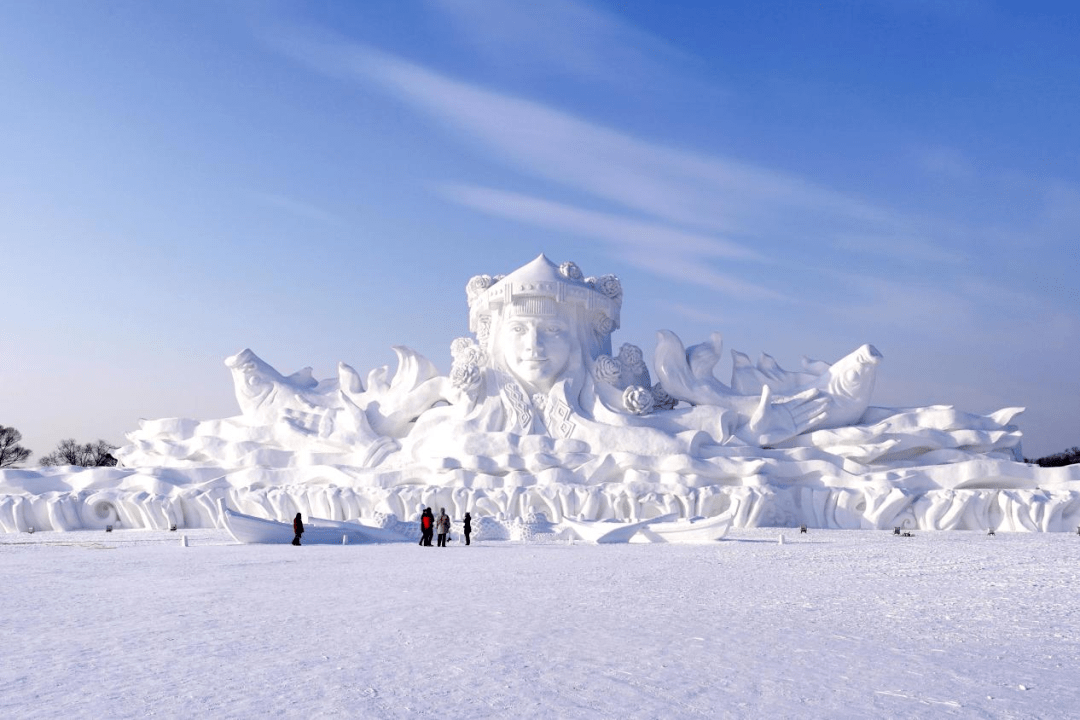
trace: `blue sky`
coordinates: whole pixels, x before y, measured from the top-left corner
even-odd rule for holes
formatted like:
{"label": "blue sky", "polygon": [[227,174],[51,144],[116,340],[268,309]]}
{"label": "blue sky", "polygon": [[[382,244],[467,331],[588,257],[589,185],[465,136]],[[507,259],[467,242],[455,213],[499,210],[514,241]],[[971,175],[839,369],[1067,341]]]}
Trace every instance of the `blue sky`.
{"label": "blue sky", "polygon": [[1070,3],[891,0],[856,2],[519,2],[420,0],[354,3],[22,2],[0,1],[0,299],[7,311],[0,347],[0,424],[17,427],[37,458],[66,437],[120,443],[141,417],[223,418],[238,413],[223,358],[247,347],[286,374],[311,364],[317,377],[332,377],[339,359],[362,371],[394,362],[393,345],[411,346],[448,371],[450,341],[468,330],[463,286],[474,273],[504,274],[544,252],[554,261],[575,260],[587,275],[618,274],[625,288],[623,326],[613,341],[638,343],[650,357],[658,328],[671,329],[690,345],[719,330],[728,349],[769,354],[796,370],[803,355],[832,362],[868,341],[883,353],[875,405],[951,404],[976,413],[1023,405],[1024,454],[1036,457],[1080,444],[1080,15]]}

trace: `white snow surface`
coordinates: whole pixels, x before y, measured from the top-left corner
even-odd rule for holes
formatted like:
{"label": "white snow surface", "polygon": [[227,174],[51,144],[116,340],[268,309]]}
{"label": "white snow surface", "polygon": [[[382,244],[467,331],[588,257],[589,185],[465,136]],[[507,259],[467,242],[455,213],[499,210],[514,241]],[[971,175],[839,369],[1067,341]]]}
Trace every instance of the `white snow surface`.
{"label": "white snow surface", "polygon": [[692,718],[696,717],[845,718],[886,717],[1075,718],[1080,702],[1080,574],[1080,536],[1060,533],[919,532],[904,538],[883,530],[734,529],[722,543],[698,546],[490,542],[426,549],[413,544],[325,546],[239,545],[222,530],[0,533],[0,630],[5,656],[0,666],[0,716],[13,718],[269,717],[458,718]]}

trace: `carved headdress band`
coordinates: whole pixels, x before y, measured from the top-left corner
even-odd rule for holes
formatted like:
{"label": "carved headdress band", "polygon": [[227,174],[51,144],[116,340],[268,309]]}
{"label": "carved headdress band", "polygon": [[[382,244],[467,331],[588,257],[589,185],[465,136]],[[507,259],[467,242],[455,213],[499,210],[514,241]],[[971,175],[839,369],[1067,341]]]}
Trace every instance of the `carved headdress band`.
{"label": "carved headdress band", "polygon": [[470,314],[469,330],[482,336],[492,315],[501,312],[504,307],[512,306],[522,310],[534,305],[539,314],[551,314],[551,302],[574,304],[585,309],[595,331],[601,335],[609,335],[619,327],[622,295],[621,283],[615,275],[585,278],[576,264],[569,262],[557,266],[543,254],[507,276],[478,275],[472,278],[466,287]]}

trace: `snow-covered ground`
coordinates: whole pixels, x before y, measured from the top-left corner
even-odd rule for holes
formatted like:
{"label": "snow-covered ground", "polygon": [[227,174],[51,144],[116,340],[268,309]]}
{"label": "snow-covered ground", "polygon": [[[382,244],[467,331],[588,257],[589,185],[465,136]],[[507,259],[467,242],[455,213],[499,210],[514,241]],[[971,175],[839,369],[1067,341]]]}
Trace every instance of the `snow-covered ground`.
{"label": "snow-covered ground", "polygon": [[0,534],[0,643],[0,716],[14,718],[240,717],[626,718],[722,717],[819,718],[913,717],[1066,718],[1080,713],[1080,536],[1061,533],[979,535],[967,532],[918,533],[909,539],[878,531],[762,530],[733,530],[724,541],[708,546],[483,543],[426,549],[412,544],[291,547],[239,545],[221,530]]}

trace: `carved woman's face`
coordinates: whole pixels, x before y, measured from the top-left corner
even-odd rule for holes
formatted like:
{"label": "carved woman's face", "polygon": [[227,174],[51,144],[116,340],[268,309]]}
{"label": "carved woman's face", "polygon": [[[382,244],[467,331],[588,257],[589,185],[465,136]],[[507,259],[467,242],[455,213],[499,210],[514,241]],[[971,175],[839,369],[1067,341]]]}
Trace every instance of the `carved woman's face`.
{"label": "carved woman's face", "polygon": [[505,360],[506,365],[513,375],[533,392],[548,392],[566,371],[574,348],[574,342],[569,321],[558,317],[542,316],[516,315],[503,321],[496,340]]}

